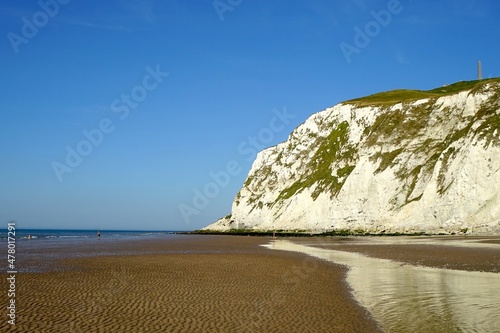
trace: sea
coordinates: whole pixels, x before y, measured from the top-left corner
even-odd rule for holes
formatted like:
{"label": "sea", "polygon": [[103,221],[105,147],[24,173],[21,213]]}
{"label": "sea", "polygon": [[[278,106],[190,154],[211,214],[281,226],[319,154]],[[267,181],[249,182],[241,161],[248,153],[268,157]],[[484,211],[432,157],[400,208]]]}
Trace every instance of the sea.
{"label": "sea", "polygon": [[[39,229],[16,229],[16,238],[18,241],[27,240],[31,234],[31,240],[50,241],[80,240],[96,238],[97,240],[97,234],[98,230],[79,230]],[[167,235],[176,234],[180,231],[148,231],[112,230],[101,230],[101,237],[104,238],[114,240],[120,240],[133,238],[156,237]],[[0,241],[6,241],[8,236],[6,229],[0,236]]]}
{"label": "sea", "polygon": [[[29,273],[53,271],[58,269],[57,260],[73,258],[136,254],[136,248],[123,246],[137,240],[142,240],[146,243],[150,240],[162,239],[166,240],[181,236],[179,231],[104,230],[100,230],[100,239],[97,235],[98,230],[70,230],[48,229],[16,229],[14,238],[5,228],[0,235],[0,248],[6,255],[9,248],[15,248],[15,271]],[[1,271],[7,270],[7,259],[4,264]],[[122,244],[117,249],[117,244]]]}

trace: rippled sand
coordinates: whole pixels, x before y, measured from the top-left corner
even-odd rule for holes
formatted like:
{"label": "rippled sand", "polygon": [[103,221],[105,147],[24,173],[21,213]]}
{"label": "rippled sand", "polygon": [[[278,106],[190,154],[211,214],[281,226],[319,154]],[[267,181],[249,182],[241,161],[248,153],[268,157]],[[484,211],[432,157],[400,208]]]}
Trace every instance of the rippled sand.
{"label": "rippled sand", "polygon": [[[375,332],[380,331],[368,312],[353,300],[344,281],[346,268],[301,254],[267,249],[258,245],[270,242],[267,238],[221,236],[184,236],[173,240],[139,241],[99,243],[98,251],[137,254],[64,259],[51,263],[57,271],[40,273],[18,273],[17,278],[17,326],[13,329],[4,317],[0,323],[0,332],[234,332]],[[6,293],[2,292],[0,302],[6,304]],[[97,251],[94,246],[89,251]],[[6,290],[2,280],[2,290]]]}

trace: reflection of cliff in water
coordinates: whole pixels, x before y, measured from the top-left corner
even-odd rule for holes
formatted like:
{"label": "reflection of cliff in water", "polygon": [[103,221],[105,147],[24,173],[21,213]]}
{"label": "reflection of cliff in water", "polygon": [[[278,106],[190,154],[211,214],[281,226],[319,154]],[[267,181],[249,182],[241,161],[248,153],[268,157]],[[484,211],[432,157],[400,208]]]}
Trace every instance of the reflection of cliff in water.
{"label": "reflection of cliff in water", "polygon": [[275,249],[300,252],[350,267],[347,280],[352,288],[355,298],[372,313],[386,332],[496,332],[500,326],[500,294],[497,290],[500,286],[500,274],[483,272],[461,271],[404,265],[389,260],[372,258],[355,253],[323,249],[299,245],[281,239],[268,247]]}

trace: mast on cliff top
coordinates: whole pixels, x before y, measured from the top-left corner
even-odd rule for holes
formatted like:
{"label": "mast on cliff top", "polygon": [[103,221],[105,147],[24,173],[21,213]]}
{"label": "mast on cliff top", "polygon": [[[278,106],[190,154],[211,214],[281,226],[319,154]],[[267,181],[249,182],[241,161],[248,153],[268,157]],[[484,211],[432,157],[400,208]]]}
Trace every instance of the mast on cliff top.
{"label": "mast on cliff top", "polygon": [[478,75],[477,79],[480,80],[482,80],[482,72],[481,61],[478,61]]}

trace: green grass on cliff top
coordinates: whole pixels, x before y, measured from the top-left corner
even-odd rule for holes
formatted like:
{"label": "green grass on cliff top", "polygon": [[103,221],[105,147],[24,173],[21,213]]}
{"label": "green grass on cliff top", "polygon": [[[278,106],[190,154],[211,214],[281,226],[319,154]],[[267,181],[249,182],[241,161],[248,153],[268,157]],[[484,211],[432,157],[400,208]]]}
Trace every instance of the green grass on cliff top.
{"label": "green grass on cliff top", "polygon": [[426,91],[416,90],[408,90],[402,89],[379,93],[360,98],[349,100],[343,103],[354,104],[358,106],[376,106],[394,104],[402,102],[409,102],[421,99],[430,98],[435,98],[458,93],[462,91],[466,91],[478,89],[486,83],[496,82],[500,82],[500,78],[494,78],[490,79],[469,81],[463,81],[431,90]]}

